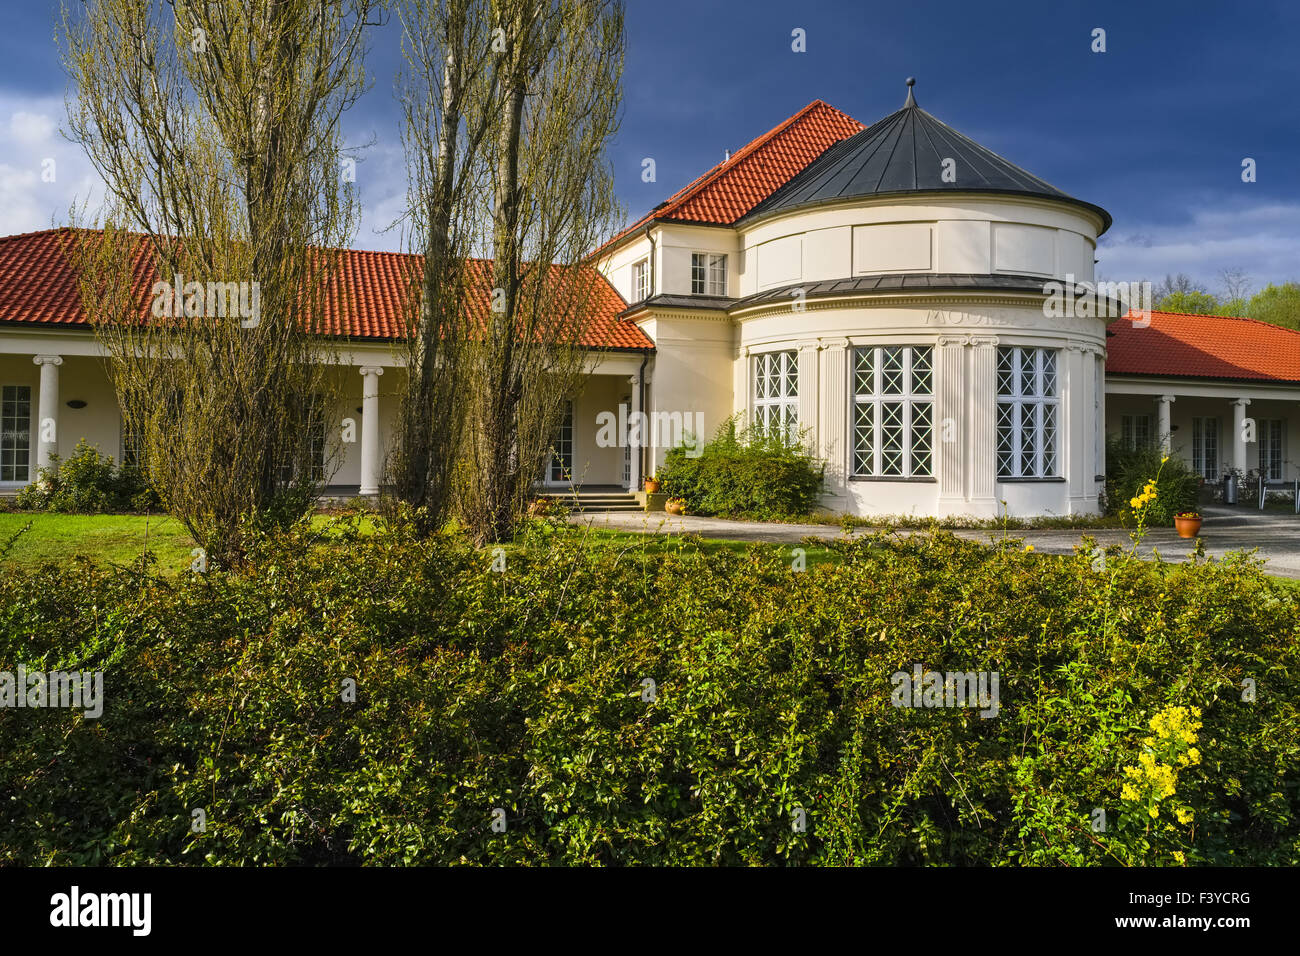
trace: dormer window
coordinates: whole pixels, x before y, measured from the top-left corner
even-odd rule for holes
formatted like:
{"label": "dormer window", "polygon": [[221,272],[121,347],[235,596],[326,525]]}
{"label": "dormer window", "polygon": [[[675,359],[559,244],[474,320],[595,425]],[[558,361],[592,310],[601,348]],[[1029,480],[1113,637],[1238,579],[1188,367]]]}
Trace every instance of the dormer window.
{"label": "dormer window", "polygon": [[693,253],[692,258],[692,294],[724,296],[727,294],[727,258],[726,254],[708,253]]}
{"label": "dormer window", "polygon": [[640,302],[648,298],[650,294],[650,276],[649,259],[645,258],[634,263],[632,267],[632,283],[633,301]]}

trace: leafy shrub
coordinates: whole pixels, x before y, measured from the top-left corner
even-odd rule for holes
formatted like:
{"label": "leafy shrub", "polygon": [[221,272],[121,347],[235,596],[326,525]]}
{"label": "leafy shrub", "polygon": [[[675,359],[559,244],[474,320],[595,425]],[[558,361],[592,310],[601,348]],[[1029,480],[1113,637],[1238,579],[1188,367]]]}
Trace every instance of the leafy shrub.
{"label": "leafy shrub", "polygon": [[112,457],[101,457],[96,448],[83,440],[79,441],[72,455],[64,461],[52,454],[50,465],[41,469],[37,480],[20,491],[15,502],[19,508],[68,513],[117,513],[153,510],[159,506],[159,499],[150,486],[144,471],[132,465],[115,466]]}
{"label": "leafy shrub", "polygon": [[767,434],[750,429],[740,430],[733,418],[722,425],[714,439],[703,446],[698,456],[692,457],[690,446],[682,445],[668,452],[664,466],[657,471],[665,494],[685,500],[688,513],[703,515],[722,515],[763,520],[805,516],[817,506],[822,489],[824,464],[803,451],[802,440],[780,433]]}
{"label": "leafy shrub", "polygon": [[[1054,558],[969,543],[945,533],[837,542],[837,561],[794,572],[788,550],[766,545],[735,553],[686,542],[674,550],[597,548],[564,522],[535,522],[498,573],[492,557],[444,536],[423,541],[398,524],[366,536],[344,521],[259,542],[252,570],[168,580],[143,567],[50,566],[0,576],[0,661],[51,670],[103,670],[105,705],[98,722],[70,710],[0,709],[0,864],[988,864],[1300,864],[1300,602],[1243,558],[1207,564],[1150,565],[1111,554],[1100,572],[1093,554]],[[938,670],[999,672],[999,715],[893,706],[891,675],[916,663]],[[191,832],[193,809],[206,811],[207,832]],[[506,832],[491,831],[494,808],[506,811]],[[1107,813],[1105,833],[1091,830],[1095,809]]]}
{"label": "leafy shrub", "polygon": [[1177,513],[1197,510],[1201,479],[1181,459],[1172,456],[1162,462],[1162,453],[1154,449],[1129,449],[1114,441],[1108,441],[1106,455],[1105,504],[1107,514],[1116,514],[1126,521],[1135,520],[1130,501],[1141,494],[1148,481],[1156,479],[1156,497],[1150,501],[1147,512],[1147,524],[1171,526]]}

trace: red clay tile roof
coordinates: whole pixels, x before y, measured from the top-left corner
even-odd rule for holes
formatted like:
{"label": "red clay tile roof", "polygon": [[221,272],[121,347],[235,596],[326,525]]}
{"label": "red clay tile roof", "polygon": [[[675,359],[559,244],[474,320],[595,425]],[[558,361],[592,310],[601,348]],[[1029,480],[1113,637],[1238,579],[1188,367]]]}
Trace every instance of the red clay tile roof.
{"label": "red clay tile roof", "polygon": [[[0,237],[0,323],[86,327],[73,266],[65,248],[71,232],[67,228]],[[409,287],[408,278],[421,262],[417,255],[339,249],[340,262],[330,279],[324,313],[318,320],[318,330],[327,335],[370,340],[393,340],[400,336],[404,300]],[[603,276],[589,266],[582,269],[595,284],[582,343],[594,348],[653,350],[653,343],[636,324],[618,318],[627,305]],[[143,304],[156,277],[141,244],[141,253],[136,257],[133,284]],[[481,281],[473,305],[485,317],[490,299],[489,284]],[[490,263],[476,259],[485,279]]]}
{"label": "red clay tile roof", "polygon": [[1108,325],[1106,370],[1108,374],[1129,374],[1300,383],[1300,332],[1247,318],[1160,312],[1152,311],[1149,327],[1130,315]]}
{"label": "red clay tile roof", "polygon": [[818,99],[741,149],[672,196],[669,200],[605,243],[602,249],[651,222],[660,220],[727,225],[734,223],[801,171],[833,144],[865,129],[860,122]]}

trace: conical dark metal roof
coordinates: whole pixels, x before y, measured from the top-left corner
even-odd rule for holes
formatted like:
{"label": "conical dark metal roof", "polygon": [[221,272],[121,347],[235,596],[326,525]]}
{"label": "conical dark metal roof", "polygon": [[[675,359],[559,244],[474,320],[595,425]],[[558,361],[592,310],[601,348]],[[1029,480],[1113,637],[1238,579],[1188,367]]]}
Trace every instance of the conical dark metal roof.
{"label": "conical dark metal roof", "polygon": [[[1103,233],[1113,221],[1102,207],[1076,199],[970,139],[917,106],[909,78],[907,99],[903,108],[831,147],[746,216],[745,220],[811,205],[861,197],[933,192],[1015,194],[1067,202],[1091,210],[1103,218]],[[945,182],[945,167],[951,172]]]}

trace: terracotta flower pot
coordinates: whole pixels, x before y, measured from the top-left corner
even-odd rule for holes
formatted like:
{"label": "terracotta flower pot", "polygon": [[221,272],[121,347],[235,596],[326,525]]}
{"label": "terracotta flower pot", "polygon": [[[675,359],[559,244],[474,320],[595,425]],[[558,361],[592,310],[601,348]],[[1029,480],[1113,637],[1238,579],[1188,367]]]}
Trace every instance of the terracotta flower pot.
{"label": "terracotta flower pot", "polygon": [[685,512],[685,504],[684,500],[678,498],[674,498],[668,500],[665,504],[665,511],[670,514],[677,515],[683,515]]}
{"label": "terracotta flower pot", "polygon": [[660,490],[661,484],[659,480],[655,478],[644,478],[644,490],[648,493],[658,493]]}
{"label": "terracotta flower pot", "polygon": [[1195,538],[1199,533],[1203,520],[1202,516],[1198,515],[1177,515],[1175,518],[1175,526],[1178,533],[1181,538]]}

